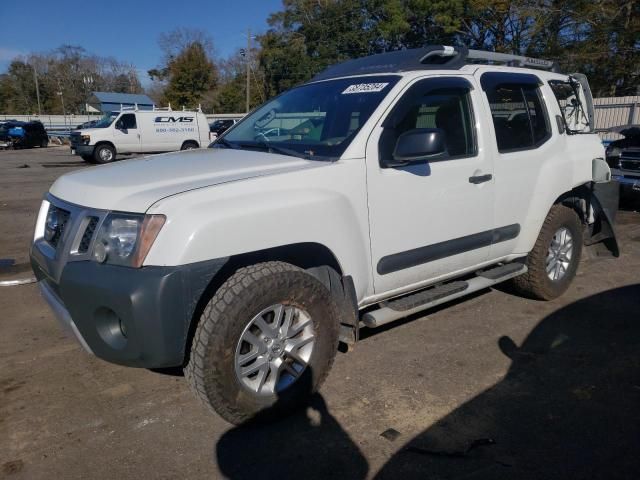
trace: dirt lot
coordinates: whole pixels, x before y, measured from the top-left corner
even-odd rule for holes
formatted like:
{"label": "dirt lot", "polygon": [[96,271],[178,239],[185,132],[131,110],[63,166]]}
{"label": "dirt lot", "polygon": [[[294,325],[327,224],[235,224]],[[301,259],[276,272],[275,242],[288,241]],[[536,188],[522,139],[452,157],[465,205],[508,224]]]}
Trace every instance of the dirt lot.
{"label": "dirt lot", "polygon": [[[563,478],[640,478],[640,215],[630,208],[618,216],[623,255],[615,260],[594,257],[584,261],[570,291],[561,299],[546,303],[524,300],[503,291],[493,290],[366,335],[351,353],[339,354],[328,380],[310,408],[282,422],[262,427],[232,427],[208,412],[195,399],[180,376],[111,365],[87,355],[72,339],[65,337],[33,285],[0,288],[0,477],[15,479],[64,478],[305,478],[423,478]],[[24,275],[31,232],[41,197],[56,177],[75,168],[88,168],[63,147],[0,153],[0,258],[15,258],[19,264],[10,275]]]}

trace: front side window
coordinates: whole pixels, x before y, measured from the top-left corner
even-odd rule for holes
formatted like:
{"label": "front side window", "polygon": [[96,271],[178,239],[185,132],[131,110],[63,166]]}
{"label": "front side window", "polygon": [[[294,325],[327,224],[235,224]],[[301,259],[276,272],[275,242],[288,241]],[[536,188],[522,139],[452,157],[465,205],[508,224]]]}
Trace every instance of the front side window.
{"label": "front side window", "polygon": [[119,123],[123,129],[136,129],[137,127],[135,114],[123,114],[119,120]]}
{"label": "front side window", "polygon": [[311,83],[290,90],[268,102],[246,117],[214,143],[211,147],[253,149],[304,157],[309,159],[338,158],[346,149],[362,126],[400,78],[394,75],[378,75],[372,76],[354,77]]}
{"label": "front side window", "polygon": [[406,92],[383,124],[384,129],[379,144],[379,149],[381,162],[391,157],[398,138],[401,134],[413,129],[440,129],[444,132],[446,151],[437,159],[455,158],[475,155],[477,151],[472,108],[470,94],[471,87],[466,80],[458,79],[425,80],[414,85]]}
{"label": "front side window", "polygon": [[549,122],[537,84],[499,84],[485,90],[490,106],[498,148],[499,152],[536,148],[547,140],[551,133]]}

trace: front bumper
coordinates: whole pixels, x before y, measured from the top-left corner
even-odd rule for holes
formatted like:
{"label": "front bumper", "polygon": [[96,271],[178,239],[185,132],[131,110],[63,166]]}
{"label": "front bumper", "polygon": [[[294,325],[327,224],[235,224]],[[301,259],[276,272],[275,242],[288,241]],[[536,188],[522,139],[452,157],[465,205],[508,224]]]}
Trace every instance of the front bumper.
{"label": "front bumper", "polygon": [[194,315],[205,290],[214,276],[226,262],[226,258],[173,267],[149,266],[138,269],[101,264],[89,260],[70,262],[63,266],[57,281],[46,271],[47,267],[39,262],[38,245],[33,245],[31,261],[34,272],[39,282],[40,291],[62,325],[74,335],[86,350],[107,361],[123,365],[148,368],[180,366],[184,363]]}
{"label": "front bumper", "polygon": [[71,150],[73,154],[84,156],[92,156],[94,152],[95,147],[94,145],[76,144],[71,144]]}

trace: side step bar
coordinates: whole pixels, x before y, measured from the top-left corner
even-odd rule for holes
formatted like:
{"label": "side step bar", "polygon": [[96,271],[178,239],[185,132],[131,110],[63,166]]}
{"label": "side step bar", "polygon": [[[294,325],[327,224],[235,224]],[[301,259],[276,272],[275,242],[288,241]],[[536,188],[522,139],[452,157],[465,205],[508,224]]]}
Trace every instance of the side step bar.
{"label": "side step bar", "polygon": [[520,263],[510,263],[477,272],[475,277],[464,281],[454,281],[433,287],[402,297],[381,303],[381,308],[365,313],[361,320],[364,325],[371,328],[375,328],[422,311],[486,288],[527,272],[527,267]]}

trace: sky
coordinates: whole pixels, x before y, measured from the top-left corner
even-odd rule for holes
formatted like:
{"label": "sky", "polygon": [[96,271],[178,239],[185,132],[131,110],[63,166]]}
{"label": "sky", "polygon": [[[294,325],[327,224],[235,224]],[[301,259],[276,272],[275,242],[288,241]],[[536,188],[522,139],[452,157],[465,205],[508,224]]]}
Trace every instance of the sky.
{"label": "sky", "polygon": [[134,64],[143,83],[147,83],[146,71],[157,66],[162,58],[157,42],[159,34],[180,27],[202,29],[212,36],[217,53],[224,57],[245,46],[247,28],[256,33],[262,33],[268,28],[267,21],[269,14],[282,9],[282,0],[188,0],[184,1],[154,0],[90,0],[85,2],[62,0],[33,0],[27,3],[8,0],[0,0],[0,73],[5,72],[12,58],[21,54],[46,52],[65,44],[82,46],[90,53],[102,56],[111,56],[120,61]]}

